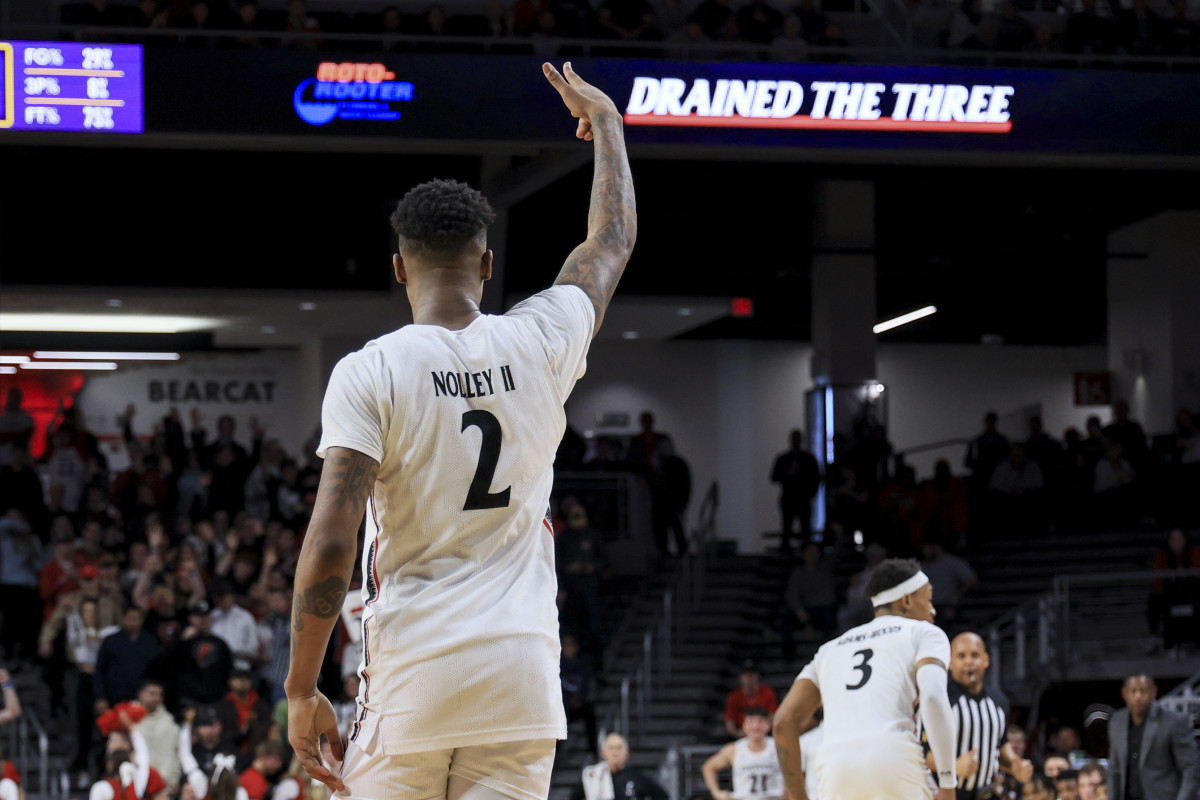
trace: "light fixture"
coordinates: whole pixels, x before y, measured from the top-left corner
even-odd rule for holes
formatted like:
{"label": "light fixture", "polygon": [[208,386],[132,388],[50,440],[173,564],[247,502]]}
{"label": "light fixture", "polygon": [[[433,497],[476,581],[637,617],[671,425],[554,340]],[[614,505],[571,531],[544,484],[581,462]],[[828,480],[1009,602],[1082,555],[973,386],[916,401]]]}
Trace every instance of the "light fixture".
{"label": "light fixture", "polygon": [[31,370],[112,371],[118,368],[117,362],[107,361],[32,361],[20,365],[20,369]]}
{"label": "light fixture", "polygon": [[639,332],[630,330],[631,331],[625,331],[621,334],[624,339],[631,340],[639,338]]}
{"label": "light fixture", "polygon": [[877,324],[873,328],[873,333],[878,334],[884,332],[934,314],[937,310],[935,306],[930,305],[908,313],[904,314]]}
{"label": "light fixture", "polygon": [[34,358],[53,360],[86,360],[109,361],[135,360],[150,361],[176,361],[180,359],[180,353],[160,352],[101,352],[79,351],[34,351]]}
{"label": "light fixture", "polygon": [[0,374],[15,374],[17,371],[17,367],[9,365],[2,365],[0,368]]}
{"label": "light fixture", "polygon": [[259,331],[263,334],[272,334],[276,333],[276,327],[271,325],[262,325]]}
{"label": "light fixture", "polygon": [[105,306],[112,308],[118,308],[123,307],[124,303],[123,300],[116,298],[111,298],[105,301]]}
{"label": "light fixture", "polygon": [[693,313],[693,309],[689,307],[681,307],[677,309],[677,314],[680,316],[691,316]]}
{"label": "light fixture", "polygon": [[316,302],[303,302],[299,304],[299,309],[303,311],[311,311],[316,310],[317,306]]}
{"label": "light fixture", "polygon": [[30,361],[30,357],[23,355],[0,355],[0,364],[21,364]]}
{"label": "light fixture", "polygon": [[70,332],[121,333],[175,333],[197,331],[224,326],[224,321],[209,318],[176,316],[105,314],[9,313],[0,316],[0,331]]}

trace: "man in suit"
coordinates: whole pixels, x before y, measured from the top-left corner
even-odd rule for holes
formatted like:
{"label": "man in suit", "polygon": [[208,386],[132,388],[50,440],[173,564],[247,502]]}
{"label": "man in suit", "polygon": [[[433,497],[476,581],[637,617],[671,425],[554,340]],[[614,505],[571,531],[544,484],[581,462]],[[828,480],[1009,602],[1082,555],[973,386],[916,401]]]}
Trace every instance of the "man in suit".
{"label": "man in suit", "polygon": [[1109,723],[1109,768],[1108,783],[1110,800],[1192,800],[1200,789],[1200,755],[1191,725],[1187,717],[1156,704],[1157,687],[1153,679],[1145,674],[1133,674],[1125,680],[1121,692],[1126,707],[1114,712]]}

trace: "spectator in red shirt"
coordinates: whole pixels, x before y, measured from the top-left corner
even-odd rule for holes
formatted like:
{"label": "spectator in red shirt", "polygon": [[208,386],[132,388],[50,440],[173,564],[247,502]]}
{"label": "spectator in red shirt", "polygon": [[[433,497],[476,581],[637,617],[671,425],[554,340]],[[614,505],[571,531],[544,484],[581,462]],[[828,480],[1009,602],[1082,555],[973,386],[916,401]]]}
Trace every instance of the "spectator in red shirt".
{"label": "spectator in red shirt", "polygon": [[739,678],[739,686],[728,694],[726,699],[724,720],[726,732],[734,739],[743,737],[742,725],[746,709],[754,707],[766,708],[772,719],[778,705],[777,694],[773,688],[761,682],[759,669],[753,661],[747,660],[743,665]]}
{"label": "spectator in red shirt", "polygon": [[57,521],[52,533],[52,557],[42,567],[39,574],[39,591],[42,601],[42,622],[47,621],[54,612],[61,599],[79,589],[76,559],[76,537],[68,518],[60,517],[66,524]]}
{"label": "spectator in red shirt", "polygon": [[279,740],[265,740],[256,745],[254,762],[241,773],[239,782],[250,800],[267,800],[284,766],[284,747]]}

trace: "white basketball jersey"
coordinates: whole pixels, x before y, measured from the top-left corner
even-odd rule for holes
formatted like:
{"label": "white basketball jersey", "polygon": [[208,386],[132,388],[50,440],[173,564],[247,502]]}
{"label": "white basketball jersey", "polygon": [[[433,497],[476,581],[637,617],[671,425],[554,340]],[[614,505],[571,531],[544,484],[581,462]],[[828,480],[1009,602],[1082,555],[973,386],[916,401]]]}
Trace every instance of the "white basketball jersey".
{"label": "white basketball jersey", "polygon": [[750,750],[748,739],[742,738],[735,742],[732,769],[732,794],[739,800],[780,799],[784,793],[784,784],[773,737],[766,737],[764,750],[757,752]]}
{"label": "white basketball jersey", "polygon": [[459,331],[413,323],[373,341],[337,363],[323,404],[320,456],[332,447],[351,448],[378,460],[380,467],[367,511],[363,561],[362,661],[358,716],[350,736],[367,754],[393,755],[478,744],[539,738],[566,738],[566,726],[558,674],[560,654],[553,533],[547,519],[555,453],[565,430],[564,402],[584,371],[594,323],[594,307],[580,288],[564,284],[541,292],[502,315],[484,315]]}
{"label": "white basketball jersey", "polygon": [[809,800],[819,800],[817,763],[820,757],[821,747],[824,737],[824,725],[819,725],[802,734],[799,738],[799,742],[801,753],[801,767],[805,774],[805,789]]}
{"label": "white basketball jersey", "polygon": [[822,754],[870,740],[895,742],[896,747],[921,754],[915,715],[917,696],[915,673],[917,662],[932,657],[949,666],[950,646],[946,633],[932,623],[888,615],[851,629],[821,646],[811,662],[805,666],[798,677],[812,681],[820,691],[824,712]]}

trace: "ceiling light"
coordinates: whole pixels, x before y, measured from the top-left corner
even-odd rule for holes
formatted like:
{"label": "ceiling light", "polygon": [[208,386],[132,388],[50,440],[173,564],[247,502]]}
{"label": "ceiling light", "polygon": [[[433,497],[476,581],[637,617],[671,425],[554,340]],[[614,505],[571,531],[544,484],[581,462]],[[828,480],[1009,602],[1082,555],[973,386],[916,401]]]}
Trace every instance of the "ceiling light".
{"label": "ceiling light", "polygon": [[14,366],[5,365],[0,367],[0,374],[14,374],[17,372],[17,368]]}
{"label": "ceiling light", "polygon": [[677,314],[680,316],[691,316],[693,313],[693,309],[686,307],[681,307],[677,309]]}
{"label": "ceiling light", "polygon": [[118,308],[123,307],[124,303],[121,299],[113,298],[106,300],[105,305],[111,308]]}
{"label": "ceiling light", "polygon": [[38,362],[34,361],[20,365],[21,369],[30,370],[75,370],[108,371],[115,370],[119,367],[115,362],[89,361],[50,361]]}
{"label": "ceiling light", "polygon": [[0,331],[72,332],[121,333],[176,333],[203,330],[224,326],[224,321],[208,318],[177,316],[33,313],[7,313],[0,316]]}
{"label": "ceiling light", "polygon": [[155,361],[175,361],[180,359],[180,353],[160,352],[99,352],[77,351],[34,351],[34,358],[54,360],[96,360],[111,361],[132,360]]}
{"label": "ceiling light", "polygon": [[22,355],[0,355],[0,364],[21,364],[30,361],[30,357]]}
{"label": "ceiling light", "polygon": [[275,334],[276,330],[275,326],[265,325],[260,327],[260,332],[264,334]]}
{"label": "ceiling light", "polygon": [[639,332],[635,331],[624,331],[622,335],[624,339],[630,340],[639,338]]}
{"label": "ceiling light", "polygon": [[873,332],[878,334],[931,315],[937,312],[936,306],[930,305],[914,311],[906,313],[889,320],[876,324],[873,328]]}
{"label": "ceiling light", "polygon": [[303,311],[314,311],[317,307],[316,303],[312,302],[303,302],[299,304],[299,309]]}

